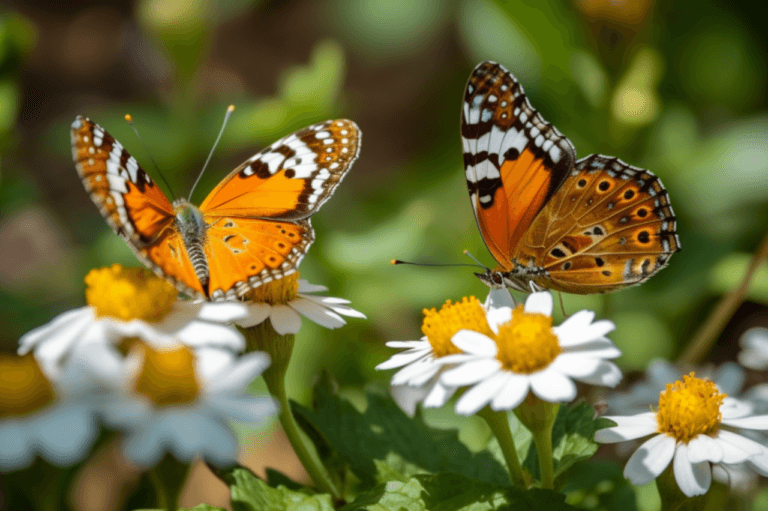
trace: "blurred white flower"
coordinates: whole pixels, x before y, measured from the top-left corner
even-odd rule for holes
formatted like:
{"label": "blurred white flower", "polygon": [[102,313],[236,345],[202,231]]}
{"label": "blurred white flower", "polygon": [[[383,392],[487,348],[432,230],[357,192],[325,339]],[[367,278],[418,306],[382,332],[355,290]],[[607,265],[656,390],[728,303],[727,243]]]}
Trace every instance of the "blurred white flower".
{"label": "blurred white flower", "polygon": [[171,453],[178,461],[187,462],[198,456],[221,467],[235,462],[238,454],[237,441],[227,421],[234,420],[257,424],[277,413],[277,406],[271,398],[247,394],[247,386],[269,366],[269,358],[265,353],[252,352],[239,357],[227,349],[203,348],[193,351],[183,346],[162,350],[157,350],[137,342],[125,358],[112,348],[104,346],[88,352],[89,368],[107,390],[107,397],[102,401],[101,412],[106,425],[125,433],[123,451],[128,460],[141,467],[150,467],[160,461],[165,453]]}
{"label": "blurred white flower", "polygon": [[78,363],[72,363],[57,382],[48,381],[32,355],[22,357],[2,355],[0,359],[0,471],[11,471],[28,467],[38,455],[55,466],[69,466],[83,459],[89,452],[99,430],[95,412],[94,385],[81,370]]}
{"label": "blurred white flower", "polygon": [[763,370],[768,369],[768,329],[763,327],[755,327],[746,331],[740,339],[740,344],[742,348],[738,355],[738,360],[740,364],[747,368],[757,370]]}
{"label": "blurred white flower", "polygon": [[180,300],[172,286],[143,268],[124,268],[118,265],[92,271],[86,276],[86,298],[89,305],[63,313],[48,323],[29,332],[20,338],[19,355],[32,352],[49,378],[58,379],[68,358],[76,349],[94,344],[117,344],[126,339],[137,338],[158,348],[165,348],[181,344],[194,348],[213,346],[239,351],[245,348],[244,338],[230,323],[245,316],[247,312],[243,304],[235,302],[209,302]]}
{"label": "blurred white flower", "polygon": [[524,306],[489,309],[487,319],[491,331],[482,332],[470,329],[459,330],[451,340],[461,353],[444,357],[443,364],[459,364],[454,368],[443,372],[439,380],[443,385],[451,388],[474,385],[457,400],[456,412],[465,415],[474,414],[487,405],[494,410],[510,410],[516,408],[531,391],[542,400],[550,402],[568,402],[576,397],[576,388],[573,379],[594,385],[615,386],[621,380],[621,371],[609,359],[617,358],[621,353],[605,336],[615,328],[612,322],[604,320],[593,322],[594,313],[586,310],[573,314],[561,326],[552,327],[553,298],[549,292],[536,292],[529,295]]}
{"label": "blurred white flower", "polygon": [[750,416],[751,408],[735,400],[730,400],[710,381],[697,378],[692,374],[670,385],[659,395],[658,412],[648,412],[631,416],[608,416],[617,426],[599,430],[594,439],[602,443],[612,443],[638,439],[653,435],[650,439],[644,442],[630,458],[623,474],[636,485],[646,484],[656,478],[672,463],[675,479],[682,492],[689,497],[705,494],[710,487],[714,465],[722,464],[727,471],[745,463],[763,475],[768,474],[768,451],[763,445],[735,432],[742,429],[757,430],[768,430],[768,416]]}
{"label": "blurred white flower", "polygon": [[245,317],[237,319],[234,323],[244,328],[253,327],[269,319],[274,330],[281,335],[297,333],[301,326],[301,315],[324,327],[334,329],[344,326],[346,322],[341,316],[355,317],[365,319],[365,315],[349,307],[349,301],[341,298],[318,296],[309,293],[327,291],[327,287],[311,284],[302,279],[298,280],[298,273],[267,283],[252,291],[246,298],[247,313]]}

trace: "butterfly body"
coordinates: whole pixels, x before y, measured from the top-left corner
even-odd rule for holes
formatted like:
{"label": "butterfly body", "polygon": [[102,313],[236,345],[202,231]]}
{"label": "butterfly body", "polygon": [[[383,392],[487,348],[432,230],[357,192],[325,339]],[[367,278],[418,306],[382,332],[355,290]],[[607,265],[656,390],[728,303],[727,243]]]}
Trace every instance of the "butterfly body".
{"label": "butterfly body", "polygon": [[530,105],[519,83],[502,65],[485,61],[476,67],[467,85],[462,114],[462,137],[467,184],[477,223],[485,242],[498,264],[494,270],[477,275],[488,285],[530,292],[531,286],[578,294],[607,292],[642,283],[666,265],[671,255],[679,249],[675,217],[666,191],[657,177],[649,171],[628,165],[617,158],[595,155],[577,160],[575,150],[569,140],[550,124]]}
{"label": "butterfly body", "polygon": [[243,298],[254,288],[294,273],[315,237],[309,219],[331,195],[359,154],[360,131],[353,122],[346,120],[329,121],[305,128],[274,143],[236,168],[212,191],[199,207],[181,198],[172,203],[120,144],[101,127],[79,116],[72,124],[71,134],[74,160],[84,185],[110,226],[124,239],[140,260],[156,273],[190,296],[214,300]]}

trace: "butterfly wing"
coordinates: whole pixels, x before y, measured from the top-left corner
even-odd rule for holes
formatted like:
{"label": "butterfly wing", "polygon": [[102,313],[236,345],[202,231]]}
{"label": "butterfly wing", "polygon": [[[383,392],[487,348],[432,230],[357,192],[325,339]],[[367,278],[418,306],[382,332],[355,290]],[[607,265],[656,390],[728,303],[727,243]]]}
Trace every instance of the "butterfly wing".
{"label": "butterfly wing", "polygon": [[302,129],[276,142],[245,162],[229,174],[208,196],[199,208],[204,214],[211,217],[239,217],[286,220],[297,220],[309,217],[330,197],[358,156],[361,133],[354,122],[344,119],[329,121]]}
{"label": "butterfly wing", "polygon": [[576,153],[570,141],[542,118],[530,105],[520,84],[503,66],[493,62],[484,62],[477,66],[470,77],[465,93],[462,114],[461,129],[467,185],[478,226],[488,248],[502,269],[509,270],[514,266],[511,256],[536,216],[559,188],[571,171],[576,160]]}
{"label": "butterfly wing", "polygon": [[533,281],[544,287],[571,293],[584,294],[610,291],[644,282],[666,265],[672,254],[681,248],[676,231],[676,219],[666,191],[658,177],[649,171],[628,165],[619,159],[597,155],[591,155],[578,161],[573,172],[536,218],[514,256],[521,268],[543,268],[546,273],[538,272]]}
{"label": "butterfly wing", "polygon": [[305,128],[276,142],[239,166],[212,191],[200,207],[207,224],[205,253],[210,267],[210,298],[215,299],[240,297],[264,283],[292,274],[314,240],[314,235],[309,219],[332,194],[354,162],[359,152],[361,134],[354,122],[347,120],[333,120]]}
{"label": "butterfly wing", "polygon": [[198,296],[202,291],[174,222],[174,209],[163,192],[142,169],[134,158],[105,130],[88,119],[78,116],[71,126],[71,135],[73,158],[79,175],[85,188],[112,229],[125,240],[139,259],[159,276],[173,282],[179,290],[192,296]]}

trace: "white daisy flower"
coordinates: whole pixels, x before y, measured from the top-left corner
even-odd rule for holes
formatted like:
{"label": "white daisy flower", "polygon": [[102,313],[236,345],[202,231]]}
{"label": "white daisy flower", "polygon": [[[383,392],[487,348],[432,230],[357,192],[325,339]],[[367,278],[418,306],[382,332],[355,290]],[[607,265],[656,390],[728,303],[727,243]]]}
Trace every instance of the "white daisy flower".
{"label": "white daisy flower", "polygon": [[271,398],[247,394],[247,386],[269,366],[269,357],[263,352],[251,352],[237,358],[230,350],[209,347],[192,351],[184,346],[157,351],[146,345],[136,342],[126,358],[112,348],[104,345],[88,351],[86,356],[90,359],[89,369],[108,390],[101,407],[104,422],[111,428],[124,432],[123,452],[128,460],[140,467],[152,467],[168,452],[181,462],[188,462],[198,456],[219,466],[235,463],[238,453],[237,441],[227,421],[234,420],[257,424],[277,413],[277,406]]}
{"label": "white daisy flower", "polygon": [[237,325],[246,328],[253,327],[269,319],[274,329],[279,335],[296,334],[301,326],[301,315],[320,325],[330,329],[336,329],[347,324],[341,316],[355,317],[365,319],[365,315],[349,307],[349,301],[341,298],[318,296],[309,293],[328,291],[327,287],[311,284],[302,279],[298,280],[298,272],[286,277],[272,281],[253,290],[246,297],[247,315],[234,321]]}
{"label": "white daisy flower", "polygon": [[742,348],[738,355],[738,360],[740,364],[747,368],[757,370],[763,370],[768,369],[768,329],[763,327],[757,327],[747,330],[740,339],[740,344]]}
{"label": "white daisy flower", "polygon": [[491,331],[481,332],[475,329],[462,330],[453,335],[452,341],[461,353],[444,358],[443,363],[459,364],[455,368],[445,371],[440,378],[442,384],[451,388],[474,385],[461,396],[456,405],[456,412],[465,415],[474,414],[487,405],[496,411],[515,409],[531,391],[542,400],[553,403],[570,401],[577,395],[573,379],[594,385],[615,386],[621,380],[621,371],[609,359],[617,358],[622,353],[604,336],[615,328],[612,322],[604,320],[593,323],[594,313],[586,310],[574,314],[558,327],[552,327],[553,298],[549,292],[537,292],[529,295],[524,306],[489,309],[487,319]]}
{"label": "white daisy flower", "polygon": [[175,346],[181,344],[195,348],[205,346],[216,346],[238,351],[245,349],[244,337],[229,324],[233,321],[245,317],[247,311],[245,305],[235,302],[204,302],[177,299],[177,292],[172,286],[143,268],[123,268],[119,264],[111,267],[93,270],[85,277],[87,306],[65,312],[48,323],[29,332],[21,337],[18,352],[21,356],[32,351],[48,376],[57,379],[68,356],[78,347],[104,343],[116,344],[127,338],[138,338],[158,348]]}
{"label": "white daisy flower", "polygon": [[55,466],[69,466],[85,458],[97,437],[99,429],[95,412],[95,403],[90,393],[94,388],[93,383],[87,379],[76,362],[70,365],[58,382],[48,381],[32,355],[22,357],[2,355],[0,359],[0,471],[10,471],[26,468],[39,456]]}
{"label": "white daisy flower", "polygon": [[513,303],[508,290],[491,290],[484,306],[474,297],[466,297],[453,305],[449,299],[438,312],[435,308],[423,311],[425,316],[421,330],[425,335],[420,340],[398,341],[390,341],[386,345],[392,348],[400,348],[406,350],[392,356],[389,360],[377,366],[378,370],[401,368],[391,379],[391,396],[406,413],[413,417],[417,404],[422,402],[427,407],[441,407],[455,392],[457,387],[444,385],[440,380],[441,373],[448,368],[443,362],[444,357],[461,352],[451,341],[452,336],[461,329],[470,329],[491,334],[490,328],[486,319],[486,308]]}
{"label": "white daisy flower", "polygon": [[[645,412],[658,402],[659,393],[665,389],[667,385],[678,380],[681,372],[673,363],[663,359],[654,359],[650,364],[643,379],[634,384],[626,392],[615,392],[608,395],[606,399],[609,414],[627,415]],[[727,362],[716,368],[712,367],[699,368],[695,371],[703,378],[713,381],[720,392],[724,393],[733,398],[738,398],[746,379],[746,373],[739,365],[733,362]]]}
{"label": "white daisy flower", "polygon": [[642,444],[630,458],[624,470],[624,476],[637,485],[644,485],[656,478],[672,463],[675,479],[681,491],[688,497],[706,494],[711,484],[713,465],[724,464],[726,469],[738,464],[746,462],[762,474],[768,474],[768,451],[763,445],[735,432],[740,429],[757,430],[768,430],[768,416],[749,416],[750,409],[720,393],[712,381],[696,378],[692,373],[676,383],[668,385],[666,390],[660,393],[657,412],[648,412],[631,416],[608,416],[617,426],[600,430],[595,434],[595,440],[602,443],[613,443],[653,436]]}

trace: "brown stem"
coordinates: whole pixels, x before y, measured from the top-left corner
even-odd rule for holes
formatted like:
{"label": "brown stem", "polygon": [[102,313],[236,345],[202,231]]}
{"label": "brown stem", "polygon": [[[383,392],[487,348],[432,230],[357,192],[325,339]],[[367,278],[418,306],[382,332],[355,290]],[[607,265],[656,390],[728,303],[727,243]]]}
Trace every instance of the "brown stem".
{"label": "brown stem", "polygon": [[677,362],[681,364],[694,364],[700,361],[713,345],[728,322],[746,297],[752,278],[768,252],[768,236],[767,234],[752,257],[749,267],[738,287],[725,294],[704,323],[695,334],[692,341],[678,358]]}

